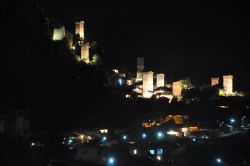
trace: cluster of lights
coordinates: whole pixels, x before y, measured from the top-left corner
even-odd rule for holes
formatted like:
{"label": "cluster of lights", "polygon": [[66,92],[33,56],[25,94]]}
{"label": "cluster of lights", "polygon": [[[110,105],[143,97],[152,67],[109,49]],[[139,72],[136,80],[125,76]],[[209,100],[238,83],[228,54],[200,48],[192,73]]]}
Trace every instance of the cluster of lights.
{"label": "cluster of lights", "polygon": [[100,131],[103,135],[104,133],[107,134],[108,133],[108,129],[100,129]]}
{"label": "cluster of lights", "polygon": [[177,132],[172,130],[171,130],[166,133],[169,135],[177,135]]}

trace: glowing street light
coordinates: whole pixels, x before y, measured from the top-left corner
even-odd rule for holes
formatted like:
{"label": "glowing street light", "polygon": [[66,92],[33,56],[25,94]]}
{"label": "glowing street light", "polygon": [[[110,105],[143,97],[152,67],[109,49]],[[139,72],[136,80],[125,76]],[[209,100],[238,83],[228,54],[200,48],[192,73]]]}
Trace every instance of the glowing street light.
{"label": "glowing street light", "polygon": [[146,139],[147,138],[147,134],[145,133],[142,134],[142,139]]}
{"label": "glowing street light", "polygon": [[222,164],[222,159],[220,158],[216,158],[216,163],[221,164]]}
{"label": "glowing street light", "polygon": [[35,143],[33,141],[31,144],[31,147],[34,147],[35,145]]}
{"label": "glowing street light", "polygon": [[123,81],[120,77],[118,80],[119,85],[121,86],[123,83]]}
{"label": "glowing street light", "polygon": [[113,157],[108,157],[107,162],[108,165],[110,166],[115,164],[115,158]]}
{"label": "glowing street light", "polygon": [[101,140],[103,142],[107,141],[107,136],[103,136]]}
{"label": "glowing street light", "polygon": [[231,124],[235,123],[236,120],[233,118],[231,118],[230,121]]}
{"label": "glowing street light", "polygon": [[127,135],[123,135],[122,138],[123,140],[127,140],[128,139]]}
{"label": "glowing street light", "polygon": [[162,139],[164,136],[163,132],[157,132],[157,137],[158,139]]}

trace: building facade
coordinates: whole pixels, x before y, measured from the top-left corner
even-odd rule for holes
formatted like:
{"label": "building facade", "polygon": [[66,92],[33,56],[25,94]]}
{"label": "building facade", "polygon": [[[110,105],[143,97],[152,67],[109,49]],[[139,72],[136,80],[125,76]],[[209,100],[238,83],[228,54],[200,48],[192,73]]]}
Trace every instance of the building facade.
{"label": "building facade", "polygon": [[165,83],[165,74],[159,73],[161,74],[157,74],[156,77],[156,87],[164,87]]}
{"label": "building facade", "polygon": [[85,63],[89,63],[90,61],[89,54],[89,50],[90,46],[89,43],[84,43],[82,44],[81,45],[81,60],[85,62]]}
{"label": "building facade", "polygon": [[65,36],[66,34],[65,27],[63,26],[59,28],[54,28],[53,33],[52,41],[53,40],[54,41],[58,41],[62,40]]}
{"label": "building facade", "polygon": [[75,32],[76,36],[78,33],[80,37],[83,41],[85,36],[84,33],[84,21],[78,21],[80,22],[76,22],[75,25]]}
{"label": "building facade", "polygon": [[225,95],[231,95],[233,92],[233,75],[224,75],[223,78],[223,88],[225,92]]}
{"label": "building facade", "polygon": [[212,77],[211,80],[211,86],[214,86],[219,85],[219,77]]}
{"label": "building facade", "polygon": [[154,73],[151,71],[147,72],[143,72],[143,92],[142,94],[143,98],[151,98],[153,94],[154,83],[153,82],[153,77]]}
{"label": "building facade", "polygon": [[174,97],[181,98],[183,86],[181,82],[182,81],[175,81],[177,82],[173,82],[172,88],[172,92]]}

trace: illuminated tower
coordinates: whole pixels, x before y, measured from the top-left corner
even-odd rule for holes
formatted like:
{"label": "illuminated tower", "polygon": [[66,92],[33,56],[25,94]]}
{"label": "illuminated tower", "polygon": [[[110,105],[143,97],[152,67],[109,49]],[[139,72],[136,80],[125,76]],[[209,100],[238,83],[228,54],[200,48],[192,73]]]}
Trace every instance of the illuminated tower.
{"label": "illuminated tower", "polygon": [[211,86],[214,86],[219,85],[219,77],[212,77],[211,80]]}
{"label": "illuminated tower", "polygon": [[224,75],[223,78],[223,88],[224,90],[226,95],[231,95],[233,92],[233,75]]}
{"label": "illuminated tower", "polygon": [[81,45],[81,61],[82,59],[85,63],[89,63],[89,50],[90,46],[89,43],[84,43],[82,44]]}
{"label": "illuminated tower", "polygon": [[156,77],[156,87],[164,87],[164,79],[165,75],[161,73],[159,74],[157,74]]}
{"label": "illuminated tower", "polygon": [[65,28],[63,25],[62,27],[58,28],[54,28],[53,33],[53,38],[51,38],[55,41],[59,41],[62,40],[65,36],[66,35]]}
{"label": "illuminated tower", "polygon": [[79,34],[81,39],[84,40],[84,21],[78,21],[80,22],[76,22],[75,25],[75,33],[76,35]]}
{"label": "illuminated tower", "polygon": [[173,96],[179,98],[177,99],[181,98],[182,90],[183,86],[181,82],[182,81],[176,81],[178,82],[173,82],[172,89]]}
{"label": "illuminated tower", "polygon": [[147,72],[143,72],[143,92],[142,96],[145,98],[150,98],[152,97],[154,84],[153,83],[153,77],[154,73],[151,71]]}
{"label": "illuminated tower", "polygon": [[140,57],[138,57],[137,60],[137,72],[136,81],[139,82],[137,81],[142,81],[143,80],[143,76],[144,64],[144,58]]}

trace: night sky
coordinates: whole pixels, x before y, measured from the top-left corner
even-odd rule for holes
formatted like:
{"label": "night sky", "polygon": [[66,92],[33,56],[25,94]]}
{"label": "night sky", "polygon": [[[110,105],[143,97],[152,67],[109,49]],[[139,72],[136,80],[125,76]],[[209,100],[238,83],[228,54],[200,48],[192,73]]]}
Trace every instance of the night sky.
{"label": "night sky", "polygon": [[[176,80],[190,77],[192,82],[196,85],[200,85],[204,83],[210,84],[210,76],[222,76],[224,74],[234,74],[234,86],[236,90],[249,89],[250,80],[248,72],[250,63],[249,59],[250,31],[250,13],[249,2],[245,1],[231,3],[229,0],[225,3],[218,2],[214,3],[209,3],[193,1],[165,1],[161,3],[154,1],[140,3],[133,1],[114,2],[108,1],[103,2],[97,1],[89,1],[77,0],[71,1],[65,0],[41,1],[45,9],[46,15],[65,26],[68,31],[74,34],[75,21],[84,20],[85,24],[86,39],[90,42],[97,41],[100,49],[100,55],[104,62],[105,66],[112,68],[120,68],[125,71],[136,73],[136,57],[145,57],[145,71],[152,70],[156,73],[161,72],[165,73],[167,80]],[[4,39],[7,48],[15,44],[20,48],[25,48],[29,56],[23,51],[20,56],[19,50],[9,49],[9,52],[14,51],[13,54],[8,53],[3,55],[7,59],[5,76],[3,78],[5,85],[5,91],[4,95],[6,106],[11,107],[14,102],[32,104],[36,107],[42,106],[44,102],[57,106],[63,103],[68,103],[66,108],[71,108],[75,103],[82,104],[74,101],[84,101],[80,98],[87,95],[84,90],[76,89],[72,90],[57,84],[58,80],[53,80],[55,77],[50,70],[46,68],[51,61],[59,58],[42,54],[38,58],[35,52],[29,51],[29,44],[34,36],[39,33],[32,29],[32,24],[39,28],[39,19],[36,23],[36,16],[30,26],[32,32],[29,36],[26,25],[18,26],[18,23],[12,22],[13,18],[17,20],[22,19],[27,21],[26,16],[19,17],[16,13],[20,14],[19,9],[25,8],[20,1],[16,6],[17,11],[11,11],[11,9],[15,9],[11,3],[6,10],[5,24],[6,28]],[[42,48],[46,43],[38,45],[38,49]],[[39,61],[45,56],[48,60]],[[30,37],[27,40],[25,34]],[[95,95],[91,96],[95,101]],[[17,36],[19,40],[14,40]],[[40,68],[36,62],[39,62]]]}
{"label": "night sky", "polygon": [[135,71],[136,57],[141,56],[145,57],[145,62],[146,70],[153,70],[157,72],[165,72],[171,77],[175,78],[186,77],[188,76],[197,80],[208,81],[210,76],[226,74],[235,74],[235,79],[240,79],[241,84],[247,80],[242,77],[247,76],[247,71],[249,63],[248,58],[249,53],[250,25],[249,2],[230,2],[222,3],[218,2],[214,3],[209,3],[193,1],[164,1],[164,3],[156,2],[145,2],[141,3],[128,1],[118,2],[103,2],[75,1],[61,1],[53,9],[55,16],[72,32],[74,32],[74,20],[85,20],[86,37],[90,41],[97,40],[102,46],[103,52],[103,58],[106,64],[116,67],[121,67],[125,70],[131,71]]}

